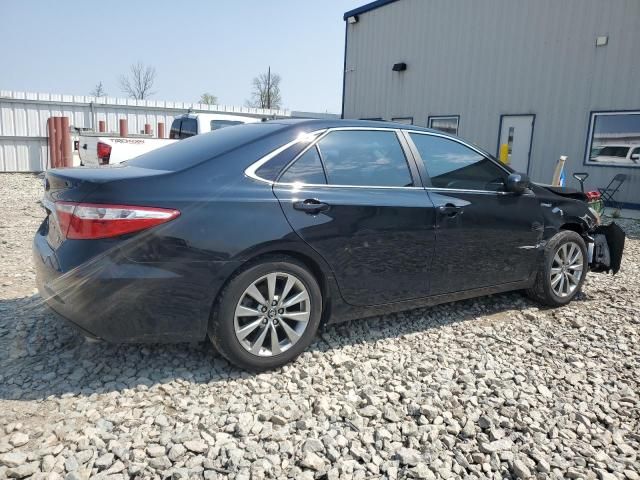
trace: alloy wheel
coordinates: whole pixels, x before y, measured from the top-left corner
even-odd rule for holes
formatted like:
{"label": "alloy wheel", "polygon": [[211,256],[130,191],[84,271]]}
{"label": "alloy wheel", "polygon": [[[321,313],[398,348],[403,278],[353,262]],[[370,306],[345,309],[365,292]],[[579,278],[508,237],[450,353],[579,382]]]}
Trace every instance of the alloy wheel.
{"label": "alloy wheel", "polygon": [[244,349],[256,356],[272,356],[277,355],[291,348],[302,336],[309,322],[311,311],[310,298],[309,293],[302,281],[293,274],[281,272],[272,272],[260,278],[247,287],[241,296],[235,309],[234,322],[234,330],[237,339]]}
{"label": "alloy wheel", "polygon": [[551,287],[554,293],[559,297],[565,298],[571,295],[577,289],[583,274],[583,254],[581,249],[577,243],[573,242],[567,242],[559,247],[553,259],[550,274]]}

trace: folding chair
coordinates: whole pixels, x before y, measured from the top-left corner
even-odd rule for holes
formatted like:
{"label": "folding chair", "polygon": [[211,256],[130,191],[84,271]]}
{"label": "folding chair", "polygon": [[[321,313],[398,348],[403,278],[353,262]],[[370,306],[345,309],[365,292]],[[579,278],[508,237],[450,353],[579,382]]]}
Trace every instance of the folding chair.
{"label": "folding chair", "polygon": [[602,196],[602,200],[611,204],[615,208],[620,209],[621,206],[619,202],[616,201],[614,197],[620,188],[626,180],[628,176],[627,174],[620,173],[615,175],[609,184],[604,188],[598,188],[598,190]]}

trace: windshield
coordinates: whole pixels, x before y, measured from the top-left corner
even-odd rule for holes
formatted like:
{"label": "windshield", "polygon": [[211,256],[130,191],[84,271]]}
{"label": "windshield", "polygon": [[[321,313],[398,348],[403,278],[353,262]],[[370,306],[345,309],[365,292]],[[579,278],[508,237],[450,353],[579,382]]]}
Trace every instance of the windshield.
{"label": "windshield", "polygon": [[629,147],[623,146],[604,146],[598,153],[599,156],[608,156],[615,157],[626,158],[627,154],[629,150]]}

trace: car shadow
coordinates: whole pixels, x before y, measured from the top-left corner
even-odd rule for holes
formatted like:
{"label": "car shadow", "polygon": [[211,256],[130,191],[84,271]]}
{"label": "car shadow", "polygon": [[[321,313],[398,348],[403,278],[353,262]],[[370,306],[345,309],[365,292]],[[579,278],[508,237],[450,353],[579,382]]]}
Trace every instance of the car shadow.
{"label": "car shadow", "polygon": [[[170,344],[111,344],[87,339],[48,310],[38,295],[0,301],[0,399],[13,400],[38,400],[70,394],[86,396],[166,383],[176,380],[205,384],[250,377],[252,374],[234,367],[216,352],[209,342]],[[483,321],[511,320],[523,309],[537,306],[518,293],[508,293],[425,308],[331,325],[324,327],[308,349],[311,355],[329,353],[350,345],[376,342],[476,319],[481,316]],[[281,368],[296,368],[296,362]]]}

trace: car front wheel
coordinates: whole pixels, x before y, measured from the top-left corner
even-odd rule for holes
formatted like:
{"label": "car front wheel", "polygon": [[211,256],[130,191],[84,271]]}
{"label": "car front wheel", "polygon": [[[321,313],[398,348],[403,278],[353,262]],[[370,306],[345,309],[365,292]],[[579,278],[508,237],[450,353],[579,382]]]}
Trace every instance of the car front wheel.
{"label": "car front wheel", "polygon": [[313,339],[319,325],[322,311],[322,295],[317,281],[305,266],[294,259],[286,257],[273,257],[249,266],[232,278],[221,294],[213,310],[209,327],[209,336],[217,350],[231,362],[242,368],[255,371],[261,371],[277,367],[289,362],[303,352]]}
{"label": "car front wheel", "polygon": [[533,299],[548,306],[559,306],[567,304],[580,292],[588,270],[587,249],[583,239],[578,233],[571,231],[561,231],[549,240],[545,248],[541,264],[539,265],[535,283],[531,289],[527,290],[527,294]]}

